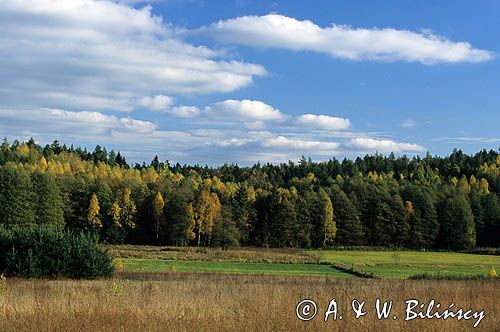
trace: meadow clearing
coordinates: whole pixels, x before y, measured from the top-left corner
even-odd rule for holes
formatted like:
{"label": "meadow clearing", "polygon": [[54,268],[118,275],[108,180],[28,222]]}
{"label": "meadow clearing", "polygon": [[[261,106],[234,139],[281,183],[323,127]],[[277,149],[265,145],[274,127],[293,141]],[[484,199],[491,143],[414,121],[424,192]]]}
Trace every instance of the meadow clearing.
{"label": "meadow clearing", "polygon": [[334,263],[354,267],[355,270],[363,271],[372,273],[381,278],[390,278],[405,279],[413,275],[425,274],[451,276],[487,276],[492,267],[500,269],[500,256],[471,254],[452,252],[396,251],[347,251],[325,250],[314,250],[308,252],[318,256],[321,263]]}
{"label": "meadow clearing", "polygon": [[304,275],[328,275],[334,277],[354,277],[335,267],[337,266],[354,269],[356,271],[372,273],[377,277],[384,278],[405,279],[415,275],[424,274],[450,276],[488,276],[492,267],[500,270],[500,256],[471,254],[451,252],[399,251],[331,250],[276,249],[238,248],[226,250],[211,248],[145,247],[128,245],[126,246],[111,246],[110,251],[113,256],[122,259],[125,270],[142,271],[153,271],[157,272],[168,271],[174,266],[177,271],[186,272],[207,272],[259,274]]}

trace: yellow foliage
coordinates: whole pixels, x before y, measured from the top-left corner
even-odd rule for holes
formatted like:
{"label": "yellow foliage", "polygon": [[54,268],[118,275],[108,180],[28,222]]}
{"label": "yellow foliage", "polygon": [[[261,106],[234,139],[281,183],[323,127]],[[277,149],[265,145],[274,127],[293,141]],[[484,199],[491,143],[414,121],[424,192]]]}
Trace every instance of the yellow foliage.
{"label": "yellow foliage", "polygon": [[256,198],[256,192],[252,185],[249,187],[248,187],[246,191],[247,195],[247,199],[251,202],[255,202]]}
{"label": "yellow foliage", "polygon": [[212,188],[217,191],[223,193],[225,192],[226,188],[225,184],[217,177],[215,175],[212,179]]}
{"label": "yellow foliage", "polygon": [[[196,190],[198,190],[202,182],[201,176],[194,170],[190,170],[188,174],[188,178],[189,182],[193,187]],[[181,174],[173,173],[169,173],[168,176],[169,179],[175,183],[179,183],[181,181],[175,181],[174,178]]]}
{"label": "yellow foliage", "polygon": [[40,159],[39,163],[39,167],[42,172],[44,172],[47,168],[47,161],[43,155]]}
{"label": "yellow foliage", "polygon": [[158,191],[155,196],[153,203],[153,217],[155,225],[156,237],[157,241],[159,238],[159,232],[164,218],[163,217],[164,214],[163,211],[165,204],[162,194]]}
{"label": "yellow foliage", "polygon": [[406,201],[405,203],[406,213],[408,218],[411,218],[414,214],[414,210],[413,203],[410,201]]}
{"label": "yellow foliage", "polygon": [[48,163],[46,170],[49,174],[54,175],[56,175],[57,172],[55,163],[54,163],[51,159]]}
{"label": "yellow foliage", "polygon": [[460,179],[458,183],[458,187],[462,190],[466,192],[470,192],[470,188],[469,183],[466,176],[464,174]]}
{"label": "yellow foliage", "polygon": [[155,169],[152,166],[143,172],[142,177],[143,182],[150,183],[155,183],[157,180],[159,176]]}
{"label": "yellow foliage", "polygon": [[306,181],[305,182],[309,184],[311,184],[315,182],[316,180],[315,174],[311,172],[307,174],[305,178]]}
{"label": "yellow foliage", "polygon": [[237,183],[229,182],[225,184],[225,196],[229,198],[229,197],[233,197],[238,190],[239,186]]}
{"label": "yellow foliage", "polygon": [[497,278],[497,273],[494,267],[492,266],[489,272],[489,276],[493,278]]}
{"label": "yellow foliage", "polygon": [[458,182],[458,179],[456,177],[452,177],[450,181],[454,186],[457,186]]}
{"label": "yellow foliage", "polygon": [[115,270],[119,271],[123,270],[124,266],[123,268],[123,263],[121,259],[119,258],[118,258],[114,260],[114,266]]}
{"label": "yellow foliage", "polygon": [[174,173],[170,172],[169,174],[168,172],[168,177],[173,183],[177,184],[181,183],[184,179],[184,176],[182,174],[178,173]]}
{"label": "yellow foliage", "polygon": [[19,145],[16,150],[17,155],[21,157],[27,158],[29,155],[30,150],[27,144],[21,144],[23,145]]}
{"label": "yellow foliage", "polygon": [[123,190],[121,197],[120,204],[122,210],[122,224],[132,229],[136,227],[135,221],[135,217],[137,210],[135,203],[131,196],[131,189],[128,187]]}
{"label": "yellow foliage", "polygon": [[195,227],[196,223],[195,218],[195,214],[194,209],[192,203],[188,204],[187,211],[190,219],[189,220],[189,225],[186,230],[186,236],[189,240],[193,240],[196,236],[196,234],[194,232]]}
{"label": "yellow foliage", "polygon": [[489,194],[489,185],[488,181],[484,178],[483,177],[480,181],[480,192],[484,194]]}
{"label": "yellow foliage", "polygon": [[220,214],[221,205],[220,201],[216,193],[211,193],[207,190],[202,190],[198,198],[197,203],[195,207],[194,214],[196,220],[198,224],[199,233],[201,234],[210,235],[215,221]]}
{"label": "yellow foliage", "polygon": [[285,188],[278,188],[277,190],[278,200],[278,204],[281,204],[284,198],[289,199],[291,199],[293,195],[292,188],[296,191],[295,187],[293,187],[289,190]]}
{"label": "yellow foliage", "polygon": [[87,220],[90,226],[97,228],[101,228],[102,226],[101,219],[100,221],[99,214],[100,208],[97,196],[94,192],[91,197],[90,204],[88,211]]}
{"label": "yellow foliage", "polygon": [[113,224],[120,228],[122,227],[121,220],[121,214],[122,210],[118,202],[116,201],[114,201],[108,212],[108,214],[113,222]]}

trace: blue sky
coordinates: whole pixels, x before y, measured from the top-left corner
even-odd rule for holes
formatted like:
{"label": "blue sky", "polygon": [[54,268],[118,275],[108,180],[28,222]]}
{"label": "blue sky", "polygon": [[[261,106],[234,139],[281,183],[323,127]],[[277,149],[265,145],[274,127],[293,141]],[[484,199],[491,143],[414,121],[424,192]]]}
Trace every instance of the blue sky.
{"label": "blue sky", "polygon": [[222,1],[174,0],[142,1],[46,0],[5,0],[0,11],[0,135],[23,140],[32,136],[42,144],[57,138],[63,142],[93,148],[97,143],[121,151],[133,162],[148,161],[155,155],[175,162],[217,165],[227,162],[247,163],[296,161],[302,154],[319,160],[357,156],[375,152],[403,154],[446,154],[456,147],[470,153],[483,149],[498,149],[500,142],[497,128],[500,121],[499,44],[495,41],[500,32],[500,4],[495,1],[307,1],[260,1],[242,0]]}

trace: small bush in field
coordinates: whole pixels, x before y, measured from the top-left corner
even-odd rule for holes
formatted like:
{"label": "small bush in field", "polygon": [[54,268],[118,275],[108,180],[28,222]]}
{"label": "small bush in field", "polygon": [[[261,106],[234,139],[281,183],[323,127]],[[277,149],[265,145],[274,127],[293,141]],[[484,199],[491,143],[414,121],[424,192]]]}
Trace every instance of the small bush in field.
{"label": "small bush in field", "polygon": [[114,260],[114,267],[116,271],[118,271],[123,270],[124,266],[123,268],[123,263],[121,259],[119,258],[118,258]]}
{"label": "small bush in field", "polygon": [[97,237],[87,233],[73,233],[56,226],[28,225],[10,226],[0,226],[0,271],[4,271],[6,276],[36,277],[48,277],[63,276],[73,278],[93,278],[109,276],[113,273],[114,268],[112,259],[106,250],[97,243]]}
{"label": "small bush in field", "polygon": [[492,267],[489,272],[489,276],[492,278],[497,278],[497,273],[494,267]]}
{"label": "small bush in field", "polygon": [[6,292],[7,288],[7,279],[2,273],[0,276],[0,296],[4,294]]}
{"label": "small bush in field", "polygon": [[176,272],[176,268],[175,264],[172,264],[170,267],[170,272]]}

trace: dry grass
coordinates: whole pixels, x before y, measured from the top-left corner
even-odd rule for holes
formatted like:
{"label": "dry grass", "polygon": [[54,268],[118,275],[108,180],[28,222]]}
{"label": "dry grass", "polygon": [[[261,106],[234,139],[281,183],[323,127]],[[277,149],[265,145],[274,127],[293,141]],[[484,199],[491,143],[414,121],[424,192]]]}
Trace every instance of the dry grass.
{"label": "dry grass", "polygon": [[307,253],[304,249],[286,248],[255,248],[251,247],[233,248],[225,250],[218,248],[196,247],[179,247],[157,246],[127,245],[108,245],[107,247],[113,257],[120,258],[134,258],[151,259],[172,260],[195,261],[243,262],[264,263],[288,263],[292,264],[317,263],[319,259],[317,256]]}
{"label": "dry grass", "polygon": [[[192,273],[141,273],[121,272],[114,280],[36,280],[12,279],[7,281],[7,290],[0,297],[0,331],[297,331],[301,330],[386,331],[469,331],[473,325],[472,321],[440,320],[422,320],[404,323],[404,300],[411,298],[427,301],[433,298],[447,306],[453,300],[458,306],[485,310],[486,316],[477,330],[482,331],[498,331],[500,324],[500,282],[496,280],[474,281],[436,281],[337,279],[327,278],[256,276]],[[319,316],[308,322],[299,321],[295,316],[295,307],[302,298],[316,299],[321,313],[333,296],[344,307],[354,298],[367,300],[367,308],[373,305],[375,297],[395,300],[395,314],[401,318],[397,320],[379,321],[374,318],[374,310],[369,311],[369,316],[361,320],[355,320],[351,314],[345,314],[344,320],[324,323]]]}

